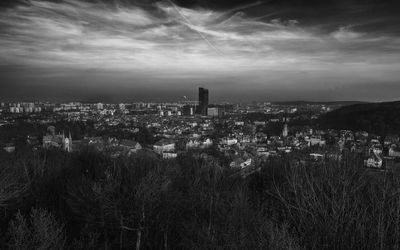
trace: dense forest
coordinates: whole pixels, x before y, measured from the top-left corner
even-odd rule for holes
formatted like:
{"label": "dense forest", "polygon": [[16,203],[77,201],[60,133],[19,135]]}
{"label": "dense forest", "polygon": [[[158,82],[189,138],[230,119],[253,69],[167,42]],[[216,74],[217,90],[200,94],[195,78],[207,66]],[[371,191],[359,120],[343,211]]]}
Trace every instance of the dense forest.
{"label": "dense forest", "polygon": [[302,165],[287,157],[270,159],[262,165],[261,171],[244,178],[231,169],[221,166],[217,160],[211,161],[200,158],[191,152],[174,160],[161,160],[143,152],[128,158],[112,158],[89,148],[81,152],[69,153],[55,150],[47,151],[17,151],[12,154],[0,153],[0,249],[293,249],[398,249],[400,245],[400,196],[399,192],[400,176],[396,173],[372,172],[361,167],[361,160],[354,155],[344,155],[340,162],[333,161],[317,164]]}
{"label": "dense forest", "polygon": [[324,115],[319,119],[319,123],[323,128],[344,129],[358,131],[365,130],[378,135],[385,136],[391,133],[400,134],[400,102],[387,102],[385,103],[376,103],[360,104],[348,106],[335,110]]}

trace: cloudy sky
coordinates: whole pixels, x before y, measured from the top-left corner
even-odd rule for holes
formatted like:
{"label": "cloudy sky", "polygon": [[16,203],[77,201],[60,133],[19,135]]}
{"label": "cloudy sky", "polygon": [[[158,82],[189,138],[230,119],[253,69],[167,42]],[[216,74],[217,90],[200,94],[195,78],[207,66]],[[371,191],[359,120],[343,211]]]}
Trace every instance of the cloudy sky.
{"label": "cloudy sky", "polygon": [[400,9],[396,1],[326,1],[322,4],[312,0],[259,1],[221,0],[174,0],[154,1],[142,0],[108,1],[61,0],[57,1],[32,0],[14,1],[1,0],[0,9],[0,100],[105,101],[152,101],[181,100],[183,95],[195,98],[198,86],[209,87],[211,102],[262,100],[362,100],[375,101],[400,99]]}

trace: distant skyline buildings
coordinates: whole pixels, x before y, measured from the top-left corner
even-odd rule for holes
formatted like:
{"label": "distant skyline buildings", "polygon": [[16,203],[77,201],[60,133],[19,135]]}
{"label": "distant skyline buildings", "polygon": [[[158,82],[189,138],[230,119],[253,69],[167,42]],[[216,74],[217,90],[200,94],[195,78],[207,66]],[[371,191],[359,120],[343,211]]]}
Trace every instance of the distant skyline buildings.
{"label": "distant skyline buildings", "polygon": [[207,111],[209,103],[209,90],[205,88],[201,87],[199,87],[199,95],[198,102],[199,100],[198,109],[197,113],[203,116],[207,116]]}

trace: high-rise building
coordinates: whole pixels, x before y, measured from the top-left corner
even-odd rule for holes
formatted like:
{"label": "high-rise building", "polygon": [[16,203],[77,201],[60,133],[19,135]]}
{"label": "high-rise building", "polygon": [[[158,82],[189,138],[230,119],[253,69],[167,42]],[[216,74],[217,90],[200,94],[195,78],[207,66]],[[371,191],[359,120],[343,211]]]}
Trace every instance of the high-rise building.
{"label": "high-rise building", "polygon": [[207,111],[207,115],[213,117],[218,117],[220,115],[220,111],[218,107],[210,107],[212,108],[208,108]]}
{"label": "high-rise building", "polygon": [[201,116],[205,116],[207,115],[207,111],[209,98],[209,93],[208,89],[207,89],[200,87],[199,90],[199,104],[197,113],[203,115]]}

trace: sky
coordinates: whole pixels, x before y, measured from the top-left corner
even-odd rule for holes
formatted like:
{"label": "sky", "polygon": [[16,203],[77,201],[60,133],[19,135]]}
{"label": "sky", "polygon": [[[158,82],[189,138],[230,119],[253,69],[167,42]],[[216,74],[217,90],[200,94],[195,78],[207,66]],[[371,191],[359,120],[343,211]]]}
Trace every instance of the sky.
{"label": "sky", "polygon": [[332,101],[346,100],[375,101],[400,100],[400,5],[393,0],[344,0],[340,1],[288,0],[241,1],[237,0],[167,0],[161,1],[137,0],[104,1],[100,0],[2,0],[0,4],[0,101],[72,101],[109,102],[132,101],[180,101],[185,96],[196,100],[198,86],[210,89],[210,102],[267,101],[287,101],[291,100]]}

